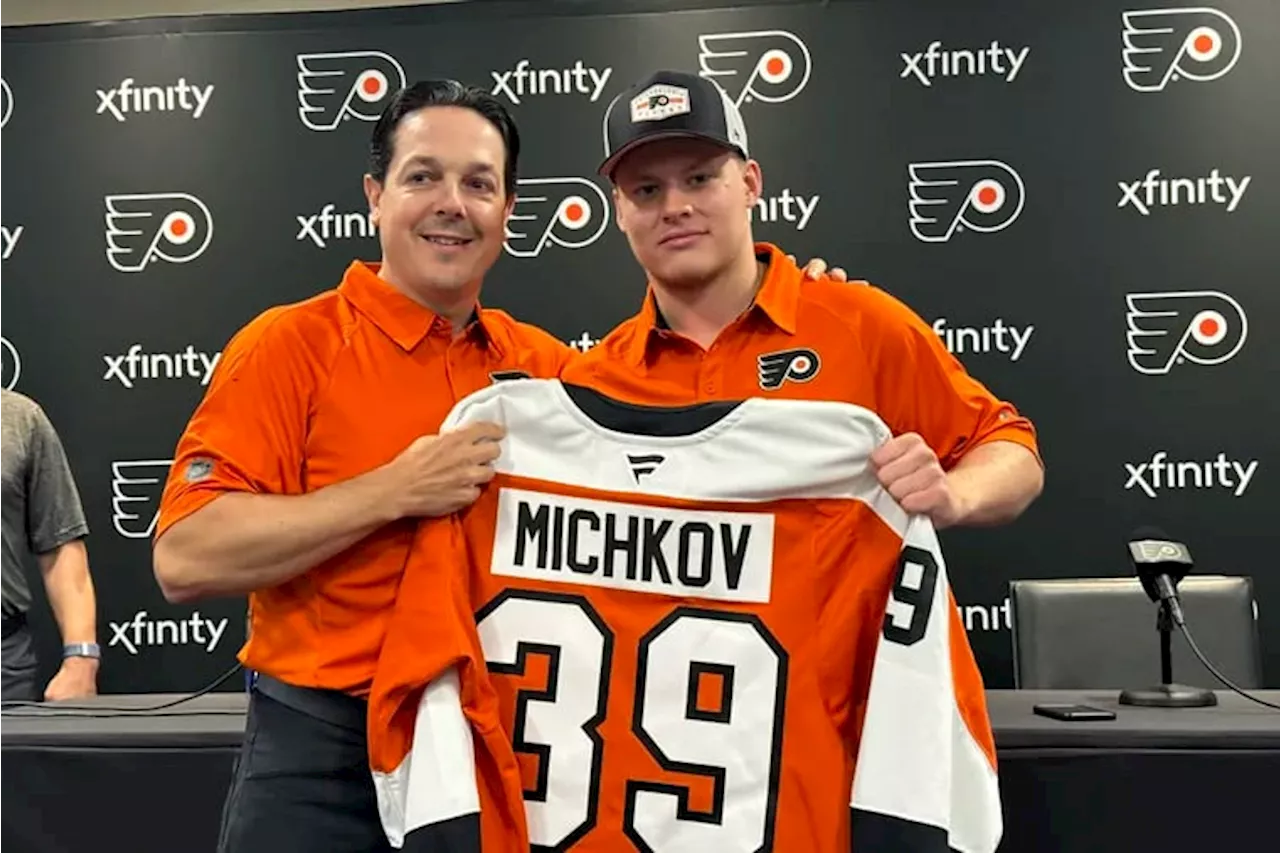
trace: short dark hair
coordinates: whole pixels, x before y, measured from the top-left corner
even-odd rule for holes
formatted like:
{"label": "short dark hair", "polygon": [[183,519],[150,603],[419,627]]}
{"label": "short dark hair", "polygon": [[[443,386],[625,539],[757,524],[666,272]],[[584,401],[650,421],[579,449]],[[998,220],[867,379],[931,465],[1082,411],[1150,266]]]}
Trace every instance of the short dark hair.
{"label": "short dark hair", "polygon": [[369,150],[369,171],[372,177],[380,183],[384,182],[394,155],[394,135],[404,117],[423,108],[437,106],[455,106],[471,109],[489,121],[499,132],[504,142],[506,156],[503,175],[505,194],[510,195],[515,192],[520,143],[518,130],[513,118],[502,103],[483,89],[466,85],[453,80],[427,80],[416,82],[396,93],[374,126]]}

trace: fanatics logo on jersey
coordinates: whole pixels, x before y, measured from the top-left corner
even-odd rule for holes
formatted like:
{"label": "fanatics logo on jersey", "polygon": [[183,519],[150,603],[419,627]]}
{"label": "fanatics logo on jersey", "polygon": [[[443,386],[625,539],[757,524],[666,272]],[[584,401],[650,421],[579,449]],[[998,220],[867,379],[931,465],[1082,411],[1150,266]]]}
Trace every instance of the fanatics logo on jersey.
{"label": "fanatics logo on jersey", "polygon": [[759,384],[764,390],[776,390],[786,381],[802,383],[810,381],[818,372],[820,365],[818,354],[813,350],[804,347],[760,355],[757,360],[758,364]]}
{"label": "fanatics logo on jersey", "polygon": [[517,198],[512,214],[507,220],[504,248],[512,256],[524,258],[537,257],[549,243],[568,249],[580,249],[593,243],[603,234],[609,219],[608,201],[602,190],[590,180],[579,177],[553,177],[549,178],[525,178],[517,180]]}
{"label": "fanatics logo on jersey", "polygon": [[7,81],[0,78],[0,130],[8,123],[11,116],[14,103],[13,93]]}
{"label": "fanatics logo on jersey", "polygon": [[20,225],[15,227],[4,226],[0,226],[0,259],[7,260],[11,257],[24,230],[25,226]]}
{"label": "fanatics logo on jersey", "polygon": [[699,35],[700,76],[718,83],[737,106],[756,100],[768,103],[780,103],[791,99],[804,89],[811,74],[811,61],[808,48],[795,34],[781,30],[754,31]]}
{"label": "fanatics logo on jersey", "polygon": [[1125,82],[1138,92],[1161,92],[1171,82],[1183,79],[1199,82],[1213,81],[1227,74],[1239,60],[1242,44],[1240,30],[1230,17],[1217,9],[1205,7],[1161,8],[1123,12],[1123,57]]}
{"label": "fanatics logo on jersey", "polygon": [[579,498],[506,488],[499,491],[498,514],[490,571],[495,575],[703,599],[762,603],[770,600],[775,517],[768,513],[726,512],[667,508]]}
{"label": "fanatics logo on jersey", "polygon": [[910,226],[912,233],[923,242],[946,242],[958,231],[966,229],[982,233],[992,233],[1006,228],[1017,219],[1025,203],[1025,189],[1021,178],[1011,166],[997,160],[969,160],[908,163]]}
{"label": "fanatics logo on jersey", "polygon": [[612,67],[606,67],[601,70],[586,66],[579,58],[572,67],[557,69],[531,69],[529,59],[520,59],[512,70],[490,72],[495,84],[490,94],[506,96],[513,104],[521,104],[521,98],[538,95],[568,95],[577,94],[588,95],[591,102],[596,102],[600,97],[612,72]]}
{"label": "fanatics logo on jersey", "polygon": [[1187,361],[1206,366],[1224,363],[1236,355],[1243,346],[1247,337],[1247,318],[1240,304],[1227,294],[1216,291],[1183,291],[1179,292],[1135,293],[1127,295],[1128,357],[1131,366],[1138,372],[1149,375],[1167,374],[1173,366]]}
{"label": "fanatics logo on jersey", "polygon": [[657,454],[627,454],[631,472],[638,485],[642,477],[653,474],[665,460],[664,456]]}
{"label": "fanatics logo on jersey", "polygon": [[690,100],[688,90],[683,87],[664,84],[655,84],[631,100],[630,107],[631,121],[634,123],[663,120],[677,115],[690,113]]}
{"label": "fanatics logo on jersey", "polygon": [[159,503],[172,460],[144,460],[140,461],[112,461],[112,491],[113,525],[120,536],[132,539],[146,539],[151,537],[157,523]]}
{"label": "fanatics logo on jersey", "polygon": [[119,272],[137,273],[156,260],[177,264],[189,262],[199,257],[210,244],[213,233],[213,221],[209,208],[195,196],[184,193],[152,193],[144,194],[105,195],[107,260]]}
{"label": "fanatics logo on jersey", "polygon": [[309,240],[320,248],[326,248],[329,241],[334,239],[371,238],[376,232],[370,212],[336,212],[336,205],[327,202],[317,214],[295,216],[299,226],[295,239],[299,241]]}
{"label": "fanatics logo on jersey", "polygon": [[133,78],[124,78],[117,87],[95,90],[99,100],[96,115],[109,114],[123,124],[129,116],[149,112],[187,112],[194,119],[200,119],[208,105],[215,88],[214,84],[201,85],[188,83],[183,76],[174,84],[160,85],[138,85]]}
{"label": "fanatics logo on jersey", "polygon": [[378,119],[391,96],[406,85],[405,73],[396,59],[387,53],[375,51],[297,54],[298,71],[299,118],[305,126],[314,131],[332,131],[348,118],[372,123]]}
{"label": "fanatics logo on jersey", "polygon": [[1258,460],[1245,462],[1229,459],[1225,453],[1219,452],[1215,458],[1205,461],[1172,461],[1166,451],[1156,451],[1150,460],[1137,463],[1125,463],[1127,476],[1125,490],[1137,489],[1154,500],[1161,491],[1176,489],[1225,489],[1236,498],[1243,495],[1256,472]]}
{"label": "fanatics logo on jersey", "polygon": [[6,338],[0,337],[0,382],[5,390],[13,390],[21,376],[21,360],[18,352],[12,343]]}

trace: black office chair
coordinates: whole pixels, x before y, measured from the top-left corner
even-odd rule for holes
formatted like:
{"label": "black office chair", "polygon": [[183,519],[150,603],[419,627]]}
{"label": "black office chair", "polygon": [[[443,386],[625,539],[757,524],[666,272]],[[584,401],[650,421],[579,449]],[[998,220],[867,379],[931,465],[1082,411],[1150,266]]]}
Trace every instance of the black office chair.
{"label": "black office chair", "polygon": [[[1098,578],[1094,579],[1018,580],[1009,583],[1015,687],[1027,689],[1110,689],[1139,688],[1160,682],[1160,640],[1156,628],[1158,605],[1150,601],[1137,578]],[[1242,689],[1261,688],[1262,664],[1251,578],[1197,575],[1184,578],[1178,588],[1188,629],[1204,656],[1226,677]],[[1181,631],[1175,627],[1171,640],[1173,680],[1178,683],[1210,689],[1225,689],[1194,655]]]}

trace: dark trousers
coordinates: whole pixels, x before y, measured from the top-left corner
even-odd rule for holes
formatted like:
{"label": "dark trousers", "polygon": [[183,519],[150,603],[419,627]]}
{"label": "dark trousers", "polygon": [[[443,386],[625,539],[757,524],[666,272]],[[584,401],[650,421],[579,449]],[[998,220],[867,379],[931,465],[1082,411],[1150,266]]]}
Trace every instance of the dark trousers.
{"label": "dark trousers", "polygon": [[0,645],[0,697],[4,701],[40,701],[44,694],[37,689],[36,680],[38,666],[33,636],[23,617],[4,618],[3,638]]}
{"label": "dark trousers", "polygon": [[226,853],[391,853],[382,828],[367,754],[364,703],[354,698],[329,692],[302,690],[261,678],[251,691],[244,739],[224,809],[218,851]]}

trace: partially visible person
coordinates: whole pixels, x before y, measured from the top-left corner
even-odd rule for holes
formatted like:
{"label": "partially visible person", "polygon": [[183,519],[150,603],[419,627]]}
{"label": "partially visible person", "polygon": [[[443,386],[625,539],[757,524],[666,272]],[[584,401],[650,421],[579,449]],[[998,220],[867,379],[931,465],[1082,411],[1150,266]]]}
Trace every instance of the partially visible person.
{"label": "partially visible person", "polygon": [[[54,701],[95,696],[101,651],[96,639],[96,601],[85,542],[89,530],[73,475],[58,433],[40,405],[22,393],[3,388],[0,398],[0,427],[2,431],[2,515],[3,563],[0,573],[2,581],[3,632],[0,685],[3,701]],[[43,690],[37,682],[39,662],[27,616],[33,600],[25,568],[32,561],[38,564],[48,600],[64,643],[61,668]]]}
{"label": "partially visible person", "polygon": [[878,287],[852,287],[826,280],[801,284],[802,273],[778,247],[753,240],[750,211],[764,189],[761,165],[749,157],[746,127],[734,104],[715,83],[691,74],[663,70],[623,92],[610,104],[606,118],[606,155],[599,172],[612,180],[616,222],[649,280],[643,308],[565,370],[561,378],[640,405],[683,405],[706,400],[758,396],[832,400],[857,404],[876,413],[894,434],[871,458],[879,480],[907,512],[927,515],[937,527],[1004,524],[1019,516],[1043,489],[1043,473],[1033,424],[971,376],[916,313]]}

